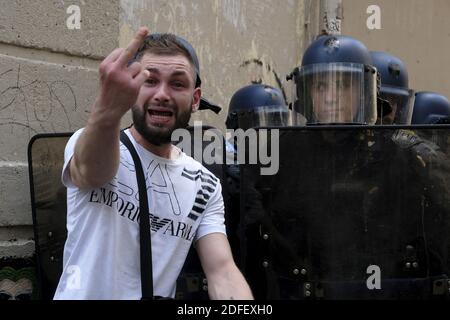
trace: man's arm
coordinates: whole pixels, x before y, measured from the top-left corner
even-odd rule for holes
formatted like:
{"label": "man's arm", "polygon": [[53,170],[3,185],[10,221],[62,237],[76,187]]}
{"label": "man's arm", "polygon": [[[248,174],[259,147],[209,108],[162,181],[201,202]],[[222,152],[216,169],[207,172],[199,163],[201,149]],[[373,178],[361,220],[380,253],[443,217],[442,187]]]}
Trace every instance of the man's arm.
{"label": "man's arm", "polygon": [[212,233],[203,237],[198,240],[196,245],[198,254],[204,271],[208,281],[208,291],[211,299],[224,300],[249,300],[253,298],[250,288],[242,274],[234,262],[227,237],[221,233]]}
{"label": "man's arm", "polygon": [[119,143],[120,121],[124,114],[133,106],[136,101],[141,87],[149,76],[149,72],[143,69],[140,63],[135,62],[128,67],[128,62],[132,59],[144,40],[148,32],[147,28],[141,28],[137,33],[126,49],[117,48],[100,64],[99,72],[100,78],[100,92],[95,102],[87,124],[75,145],[74,154],[70,162],[69,171],[73,184],[80,188],[92,188],[102,186],[113,178],[117,171],[120,161]]}

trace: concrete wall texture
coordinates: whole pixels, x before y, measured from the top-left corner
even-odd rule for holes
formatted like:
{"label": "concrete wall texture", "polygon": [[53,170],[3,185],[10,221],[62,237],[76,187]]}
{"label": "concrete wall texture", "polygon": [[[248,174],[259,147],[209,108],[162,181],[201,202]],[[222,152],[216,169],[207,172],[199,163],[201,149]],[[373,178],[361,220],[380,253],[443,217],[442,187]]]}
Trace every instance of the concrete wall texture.
{"label": "concrete wall texture", "polygon": [[[38,133],[45,133],[74,131],[85,123],[91,105],[96,93],[97,79],[97,67],[100,60],[118,45],[119,17],[119,4],[115,1],[39,1],[23,0],[11,1],[1,0],[0,9],[0,152],[0,257],[31,257],[34,251],[28,177],[27,154],[27,146],[31,137]],[[70,15],[66,11],[70,4],[78,4],[82,11],[82,28],[78,30],[69,30],[66,21]]]}
{"label": "concrete wall texture", "polygon": [[[292,0],[277,1],[243,0],[188,1],[170,0],[143,0],[139,1],[121,0],[120,31],[119,43],[123,46],[127,44],[136,29],[141,25],[146,25],[154,32],[169,32],[177,34],[189,40],[197,50],[201,64],[201,72],[204,79],[202,87],[204,96],[222,106],[227,107],[231,96],[237,89],[252,82],[261,82],[278,87],[284,90],[286,86],[285,77],[297,63],[301,54],[303,45],[303,31],[302,26],[304,1]],[[219,115],[208,112],[200,112],[193,117],[194,120],[202,120],[223,129],[226,115],[226,110]]]}
{"label": "concrete wall texture", "polygon": [[[366,44],[370,50],[386,51],[399,57],[404,61],[408,69],[411,88],[420,91],[436,91],[450,98],[450,18],[450,1],[444,0],[398,0],[394,1],[384,0],[343,0],[343,18],[342,33],[358,38]],[[371,5],[376,5],[380,8],[381,24],[381,29],[371,30],[367,28],[366,23],[369,16],[366,9]]]}

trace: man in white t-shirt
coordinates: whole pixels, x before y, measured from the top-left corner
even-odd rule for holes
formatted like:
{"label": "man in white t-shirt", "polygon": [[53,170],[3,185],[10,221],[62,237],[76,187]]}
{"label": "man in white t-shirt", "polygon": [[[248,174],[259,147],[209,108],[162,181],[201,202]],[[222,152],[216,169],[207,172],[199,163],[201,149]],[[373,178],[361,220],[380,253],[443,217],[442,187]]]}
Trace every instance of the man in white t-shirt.
{"label": "man in white t-shirt", "polygon": [[208,289],[211,299],[252,299],[252,293],[246,281],[233,260],[224,225],[224,210],[220,181],[199,163],[171,144],[171,134],[175,129],[187,126],[191,113],[196,111],[201,103],[199,64],[194,49],[186,40],[170,34],[158,34],[147,36],[149,30],[141,28],[126,49],[115,49],[100,65],[100,92],[95,102],[86,127],[76,132],[67,143],[62,178],[67,190],[68,215],[67,220],[68,236],[64,250],[63,271],[54,299],[139,299],[141,295],[139,244],[139,211],[138,190],[133,159],[119,139],[121,117],[132,108],[133,126],[126,132],[139,154],[146,179],[151,225],[154,296],[174,297],[177,279],[191,245],[195,245],[208,281]]}

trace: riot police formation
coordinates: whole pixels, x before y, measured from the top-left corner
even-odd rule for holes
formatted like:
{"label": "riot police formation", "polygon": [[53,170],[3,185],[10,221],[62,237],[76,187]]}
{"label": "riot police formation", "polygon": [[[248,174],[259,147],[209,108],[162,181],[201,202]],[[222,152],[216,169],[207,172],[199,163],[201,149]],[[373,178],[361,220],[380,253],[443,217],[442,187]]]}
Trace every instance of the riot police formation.
{"label": "riot police formation", "polygon": [[[289,77],[295,82],[292,108],[304,116],[308,125],[301,127],[288,127],[281,129],[279,145],[280,169],[276,175],[264,177],[251,165],[241,165],[241,190],[240,223],[241,267],[253,290],[255,297],[261,299],[393,299],[441,298],[448,294],[445,288],[449,274],[449,252],[448,231],[450,226],[448,178],[450,171],[448,157],[440,150],[421,140],[415,140],[394,126],[390,128],[374,126],[380,113],[391,122],[407,122],[410,92],[408,88],[406,71],[399,62],[391,58],[388,63],[387,74],[404,81],[393,83],[376,68],[370,53],[361,42],[347,36],[322,36],[310,45],[304,54],[301,67],[295,69]],[[389,102],[390,108],[380,108],[377,94],[380,90],[379,71],[381,75],[382,99]],[[378,280],[367,273],[372,267],[379,271]]]}

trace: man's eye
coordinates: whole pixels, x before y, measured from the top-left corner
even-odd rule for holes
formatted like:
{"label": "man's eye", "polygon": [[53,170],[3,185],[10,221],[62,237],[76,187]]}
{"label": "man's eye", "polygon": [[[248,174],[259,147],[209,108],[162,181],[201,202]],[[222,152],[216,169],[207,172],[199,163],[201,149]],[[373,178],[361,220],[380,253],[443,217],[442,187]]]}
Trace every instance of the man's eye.
{"label": "man's eye", "polygon": [[173,86],[177,88],[184,88],[185,86],[186,85],[182,82],[176,81],[178,82],[173,82]]}
{"label": "man's eye", "polygon": [[150,78],[146,80],[146,83],[150,85],[154,85],[158,82],[156,81],[158,80]]}

